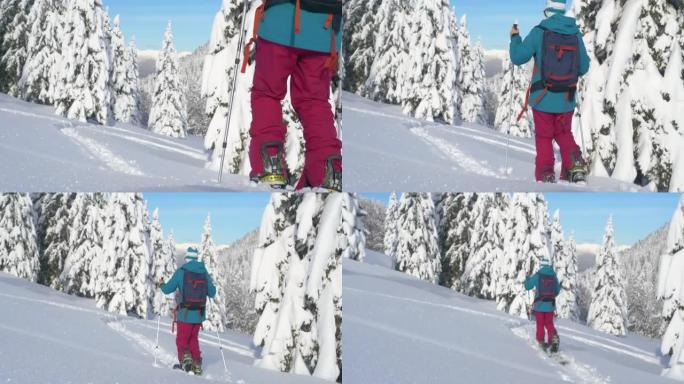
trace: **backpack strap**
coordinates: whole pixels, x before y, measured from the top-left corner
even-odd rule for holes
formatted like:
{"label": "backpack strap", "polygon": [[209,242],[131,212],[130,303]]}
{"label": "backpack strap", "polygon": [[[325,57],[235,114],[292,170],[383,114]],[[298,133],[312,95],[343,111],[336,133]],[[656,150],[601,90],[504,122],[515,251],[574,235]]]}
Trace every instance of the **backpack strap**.
{"label": "backpack strap", "polygon": [[179,310],[180,306],[180,304],[178,304],[172,311],[173,318],[172,325],[172,333],[175,333],[175,331],[177,320],[177,311]]}
{"label": "backpack strap", "polygon": [[[265,1],[255,10],[255,17],[253,25],[253,32],[251,38],[246,45],[244,51],[242,65],[241,69],[241,73],[245,73],[247,68],[251,51],[252,46],[256,43],[258,35],[259,24],[263,19],[266,2]],[[236,60],[240,60],[237,57]],[[242,33],[242,31],[239,32]]]}
{"label": "backpack strap", "polygon": [[324,29],[328,30],[329,28],[331,31],[331,49],[329,58],[326,61],[325,66],[333,72],[337,71],[338,60],[338,56],[336,40],[336,29],[334,25],[336,21],[335,20],[335,15],[331,13],[328,16],[324,25]]}
{"label": "backpack strap", "polygon": [[295,13],[294,26],[294,30],[295,34],[299,34],[301,31],[301,0],[296,0],[295,5]]}

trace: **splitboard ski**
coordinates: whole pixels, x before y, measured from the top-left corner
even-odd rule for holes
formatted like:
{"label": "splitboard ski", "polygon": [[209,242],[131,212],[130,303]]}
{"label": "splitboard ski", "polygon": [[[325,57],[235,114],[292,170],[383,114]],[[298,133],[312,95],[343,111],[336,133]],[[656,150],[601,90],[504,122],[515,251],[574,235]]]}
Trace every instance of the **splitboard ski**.
{"label": "splitboard ski", "polygon": [[180,364],[174,364],[172,367],[173,370],[179,370],[184,372],[190,375],[195,375],[192,369],[187,370]]}

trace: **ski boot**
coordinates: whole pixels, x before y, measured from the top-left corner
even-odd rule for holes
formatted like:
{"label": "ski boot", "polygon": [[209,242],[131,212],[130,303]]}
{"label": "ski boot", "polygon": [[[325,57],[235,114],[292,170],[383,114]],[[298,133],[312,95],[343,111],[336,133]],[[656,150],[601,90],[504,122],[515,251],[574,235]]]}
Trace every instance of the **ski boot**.
{"label": "ski boot", "polygon": [[189,372],[192,370],[193,366],[193,360],[190,353],[185,351],[183,359],[181,363],[181,366],[184,371]]}
{"label": "ski boot", "polygon": [[553,169],[548,169],[550,170],[546,170],[542,171],[541,178],[541,182],[544,183],[554,183],[556,182],[555,173]]}
{"label": "ski boot", "polygon": [[341,156],[330,156],[326,161],[325,175],[321,187],[331,192],[342,192],[342,177],[341,164],[342,160]]}
{"label": "ski boot", "polygon": [[559,349],[559,345],[560,341],[559,336],[556,334],[554,334],[551,340],[550,348],[550,352],[553,353],[557,353]]}
{"label": "ski boot", "polygon": [[545,352],[547,352],[549,346],[546,342],[542,341],[538,341],[538,345],[541,350]]}
{"label": "ski boot", "polygon": [[581,152],[575,152],[571,154],[572,163],[571,167],[567,171],[567,180],[572,183],[579,183],[586,182],[587,176],[587,165],[586,161],[582,157]]}
{"label": "ski boot", "polygon": [[192,363],[192,371],[195,375],[199,376],[202,375],[203,372],[202,367],[202,363],[201,359]]}
{"label": "ski boot", "polygon": [[[251,176],[251,181],[258,183],[264,183],[269,185],[274,189],[284,189],[288,186],[289,178],[287,168],[285,165],[283,144],[279,142],[266,142],[261,147],[261,157],[264,164],[264,170],[263,174]],[[273,149],[274,147],[277,151],[273,154],[269,154],[269,149]]]}

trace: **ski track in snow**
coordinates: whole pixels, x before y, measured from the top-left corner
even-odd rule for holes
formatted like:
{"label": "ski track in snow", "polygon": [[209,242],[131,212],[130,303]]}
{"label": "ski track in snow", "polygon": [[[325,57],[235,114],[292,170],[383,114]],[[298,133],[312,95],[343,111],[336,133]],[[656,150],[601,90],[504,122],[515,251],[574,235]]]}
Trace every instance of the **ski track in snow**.
{"label": "ski track in snow", "polygon": [[348,291],[360,293],[364,295],[370,295],[402,301],[429,306],[448,309],[479,316],[488,317],[504,321],[510,321],[511,317],[480,311],[474,310],[453,305],[443,304],[439,304],[426,301],[391,295],[387,294],[352,288],[344,287],[344,291]]}
{"label": "ski track in snow", "polygon": [[[526,329],[526,322],[522,321],[515,322],[508,316],[498,315],[482,311],[479,311],[448,304],[440,304],[414,299],[375,292],[353,288],[344,287],[344,290],[359,293],[365,295],[371,295],[401,301],[457,311],[474,315],[493,318],[504,321],[510,325],[511,329],[517,336],[531,338]],[[610,351],[626,355],[655,365],[660,366],[660,362],[657,358],[638,348],[621,343],[604,337],[587,334],[577,330],[562,326],[558,326],[558,328],[587,336],[585,337],[572,334],[565,334],[565,337],[570,338],[581,343],[606,349]],[[571,362],[578,372],[577,373],[583,382],[590,383],[607,383],[607,381],[592,381],[597,375],[595,371],[578,363],[571,357],[566,355],[561,355],[567,360]],[[595,340],[592,340],[586,337],[595,337],[600,338],[604,340],[622,346],[620,347],[610,346]],[[519,332],[520,328],[523,332]]]}
{"label": "ski track in snow", "polygon": [[[502,134],[497,134],[496,131],[489,132],[459,125],[448,125],[433,123],[429,126],[450,128],[449,132],[456,133],[454,130],[461,130],[466,131],[480,135],[482,137],[476,137],[457,133],[469,138],[505,146],[506,135]],[[374,111],[350,106],[344,106],[344,110],[354,111],[359,113],[403,121],[415,125],[418,121],[412,118],[392,115],[393,114]],[[510,135],[509,139],[511,144],[516,144],[521,146],[521,148],[525,147],[531,150],[533,154],[536,154],[534,145],[518,140],[514,137]],[[497,140],[492,141],[485,138],[485,136]]]}
{"label": "ski track in snow", "polygon": [[625,350],[620,348],[607,345],[600,342],[583,337],[574,335],[569,335],[567,334],[564,336],[572,339],[592,346],[598,347],[622,354],[630,356],[639,359],[648,363],[654,364],[660,366],[660,361],[656,358],[652,356],[646,355],[641,353],[637,353]]}
{"label": "ski track in snow", "polygon": [[527,146],[518,145],[511,142],[507,144],[506,141],[501,141],[496,139],[478,136],[469,135],[454,129],[446,129],[444,130],[447,134],[465,137],[471,139],[505,148],[507,147],[512,150],[536,156],[536,150]]}
{"label": "ski track in snow", "polygon": [[[223,349],[228,350],[236,354],[254,359],[254,354],[252,350],[244,348],[243,346],[228,340],[221,339],[221,342]],[[205,332],[200,334],[199,340],[203,343],[217,347],[219,347],[218,340],[215,335],[207,332]],[[174,335],[174,333],[170,331],[171,325],[170,323],[160,322],[160,332],[162,332],[170,335]],[[144,322],[137,324],[146,328],[156,330],[156,319],[154,324],[149,323],[153,320],[147,320]]]}
{"label": "ski track in snow", "polygon": [[16,300],[32,302],[67,309],[89,313],[99,315],[101,314],[101,311],[95,309],[91,309],[78,306],[59,303],[54,302],[47,300],[38,299],[19,296],[10,294],[0,293],[0,296]]}
{"label": "ski track in snow", "polygon": [[67,120],[62,118],[46,116],[34,113],[26,112],[24,111],[5,108],[0,108],[0,112],[10,113],[11,114],[23,116],[32,118],[45,120],[55,122],[61,124],[66,124],[64,123],[72,124]]}
{"label": "ski track in snow", "polygon": [[558,352],[558,357],[566,361],[566,365],[560,364],[557,360],[538,348],[535,344],[536,342],[532,337],[528,325],[510,327],[513,334],[526,341],[528,345],[537,351],[541,359],[560,369],[558,373],[563,381],[576,382],[570,378],[573,376],[581,383],[594,384],[606,384],[610,383],[610,378],[605,378],[598,374],[595,368],[588,365],[579,363],[572,357],[562,352]]}
{"label": "ski track in snow", "polygon": [[[654,363],[660,366],[659,360],[655,359],[652,354],[642,349],[602,336],[587,333],[574,329],[564,326],[556,326],[557,329],[561,329],[565,331],[576,333],[583,336],[592,338],[616,345],[622,348],[632,350],[635,354],[639,354],[651,360],[650,362]],[[591,340],[588,341],[591,342]]]}
{"label": "ski track in snow", "polygon": [[134,166],[130,164],[120,157],[111,152],[108,148],[92,139],[81,136],[77,132],[72,126],[68,128],[63,128],[59,131],[74,141],[101,161],[112,170],[118,172],[134,176],[144,176],[144,173]]}
{"label": "ski track in snow", "polygon": [[497,178],[502,178],[498,173],[492,170],[486,165],[469,156],[454,145],[447,142],[447,141],[430,135],[426,126],[419,126],[421,127],[410,128],[410,132],[417,136],[429,144],[433,145],[445,155],[456,163],[467,172],[471,172],[486,176]]}
{"label": "ski track in snow", "polygon": [[125,323],[117,320],[114,316],[104,321],[108,326],[128,340],[133,342],[139,346],[150,355],[154,356],[156,354],[158,361],[171,368],[176,361],[176,357],[175,357],[162,348],[160,348],[151,340],[138,333],[132,331],[126,328]]}
{"label": "ski track in snow", "polygon": [[[172,146],[161,144],[153,141],[140,138],[112,132],[109,129],[113,127],[106,127],[108,128],[99,130],[96,132],[116,137],[137,143],[150,146],[164,150],[178,153],[197,160],[205,161],[209,160],[206,154],[193,150],[183,149]],[[89,127],[78,126],[74,128],[83,129],[92,129]],[[122,132],[130,133],[130,131],[121,129]]]}
{"label": "ski track in snow", "polygon": [[414,341],[430,344],[442,348],[486,361],[493,365],[497,365],[504,366],[512,370],[518,371],[528,375],[553,379],[557,377],[542,371],[511,363],[498,357],[480,353],[466,347],[462,347],[442,341],[415,334],[407,333],[407,331],[384,324],[375,322],[348,314],[344,316],[344,321],[352,322],[384,332],[392,334],[394,336],[410,339]]}
{"label": "ski track in snow", "polygon": [[0,323],[0,329],[32,338],[36,339],[44,343],[47,342],[62,345],[69,348],[79,350],[104,357],[119,361],[138,362],[138,359],[129,358],[116,354],[105,352],[96,348],[88,348],[76,343],[71,343],[61,339],[56,338],[52,336],[35,331],[28,331],[10,326]]}

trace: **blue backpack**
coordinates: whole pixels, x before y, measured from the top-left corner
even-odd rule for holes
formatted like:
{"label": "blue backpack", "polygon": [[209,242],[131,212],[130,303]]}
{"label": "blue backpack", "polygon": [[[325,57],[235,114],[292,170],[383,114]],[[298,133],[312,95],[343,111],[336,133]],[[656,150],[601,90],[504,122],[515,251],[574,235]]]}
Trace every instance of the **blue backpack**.
{"label": "blue backpack", "polygon": [[202,273],[197,273],[186,270],[184,270],[183,280],[183,284],[180,307],[189,310],[198,310],[203,314],[205,309],[208,295],[208,280],[206,274]]}
{"label": "blue backpack", "polygon": [[574,98],[579,79],[580,57],[580,44],[579,37],[575,34],[564,34],[556,32],[540,25],[536,27],[540,29],[544,32],[542,41],[541,66],[534,65],[534,73],[540,71],[540,80],[531,84],[527,92],[523,109],[518,116],[516,120],[520,120],[528,108],[529,96],[531,92],[542,91],[532,102],[532,105],[538,104],[547,92],[560,93],[566,93],[567,100],[571,100]]}
{"label": "blue backpack", "polygon": [[555,307],[555,299],[557,294],[556,289],[558,281],[556,275],[548,275],[539,273],[539,279],[537,289],[537,293],[535,301],[547,302],[551,302]]}
{"label": "blue backpack", "polygon": [[542,52],[541,56],[542,64],[539,69],[541,79],[531,85],[532,91],[541,90],[545,90],[549,92],[560,93],[566,92],[569,99],[574,96],[579,78],[579,68],[580,64],[579,49],[580,45],[579,38],[576,34],[563,34],[553,31],[541,26],[537,26],[544,31],[542,43]]}

